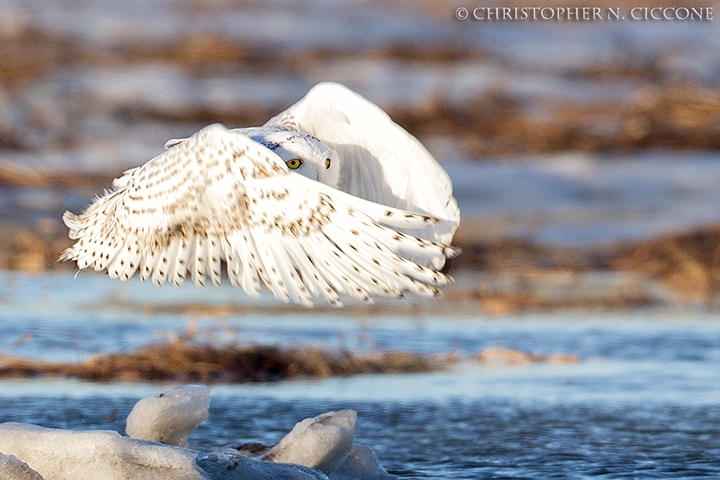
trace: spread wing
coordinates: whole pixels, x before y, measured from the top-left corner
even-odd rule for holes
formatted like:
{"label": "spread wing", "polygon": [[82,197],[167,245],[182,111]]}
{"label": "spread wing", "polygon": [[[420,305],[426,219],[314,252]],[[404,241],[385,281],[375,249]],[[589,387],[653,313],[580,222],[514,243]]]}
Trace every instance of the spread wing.
{"label": "spread wing", "polygon": [[304,132],[313,135],[337,151],[341,161],[340,182],[338,186],[343,191],[370,201],[414,212],[429,214],[442,220],[434,226],[411,233],[446,244],[450,243],[459,223],[460,213],[452,191],[452,185],[449,176],[422,144],[396,123],[381,109],[358,94],[339,84],[326,82],[314,86],[305,97],[269,121],[266,125]]}
{"label": "spread wing", "polygon": [[212,125],[116,180],[112,191],[99,198],[80,215],[65,212],[63,219],[76,243],[64,252],[61,259],[75,261],[78,267],[106,271],[111,277],[127,280],[137,272],[142,280],[150,278],[157,286],[167,282],[177,286],[190,277],[198,287],[208,282],[220,284],[222,262],[226,263],[229,280],[251,295],[259,295],[263,283],[281,300],[311,306],[314,300],[321,299],[340,306],[339,293],[369,302],[372,296],[401,296],[408,292],[425,295],[438,294],[437,287],[448,283],[450,278],[400,257],[422,252],[441,259],[456,253],[450,246],[397,233],[393,228],[422,228],[437,222],[436,218],[406,212],[367,202],[290,172],[278,156],[246,136],[231,132],[221,125]]}

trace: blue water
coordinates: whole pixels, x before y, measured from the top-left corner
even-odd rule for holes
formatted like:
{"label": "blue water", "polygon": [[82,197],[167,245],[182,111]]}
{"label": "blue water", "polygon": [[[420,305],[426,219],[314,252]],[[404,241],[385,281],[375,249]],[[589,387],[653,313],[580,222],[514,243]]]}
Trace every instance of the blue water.
{"label": "blue water", "polygon": [[[352,408],[358,412],[357,441],[372,445],[387,470],[404,478],[694,478],[719,478],[720,410],[716,405],[685,405],[681,403],[588,401],[584,402],[519,402],[510,398],[503,399],[426,401],[353,401],[285,399],[272,396],[244,398],[239,388],[236,396],[215,398],[210,410],[210,419],[190,438],[195,447],[203,448],[241,441],[276,442],[299,420],[331,409]],[[0,399],[3,420],[24,420],[48,426],[83,429],[96,428],[123,430],[121,424],[104,420],[113,411],[120,417],[128,413],[135,399],[97,395],[78,401],[68,401],[62,397],[41,398],[36,396]]]}
{"label": "blue water", "polygon": [[[195,448],[208,449],[244,441],[276,442],[299,420],[330,410],[349,408],[358,411],[357,441],[373,446],[385,468],[403,478],[719,478],[720,468],[720,317],[715,312],[689,309],[600,312],[562,312],[493,318],[439,301],[437,308],[424,308],[422,302],[401,308],[394,304],[343,310],[282,309],[264,299],[250,303],[232,289],[156,288],[136,282],[121,284],[96,275],[55,274],[38,277],[7,273],[0,276],[0,349],[32,358],[81,360],[97,352],[125,350],[180,334],[189,324],[212,341],[324,346],[328,348],[403,350],[429,354],[455,351],[467,359],[445,371],[425,374],[377,375],[260,384],[214,385],[210,417],[190,438]],[[124,430],[124,418],[138,399],[167,387],[159,384],[91,384],[75,380],[32,380],[0,381],[0,421],[24,421],[50,427]],[[579,356],[578,364],[483,365],[468,358],[488,346],[502,346],[540,354],[569,353]],[[182,302],[194,305],[234,305],[222,315],[174,311],[165,307]]]}
{"label": "blue water", "polygon": [[[569,353],[581,358],[576,364],[484,365],[467,360],[444,372],[293,381],[262,385],[214,385],[210,417],[190,439],[201,450],[243,441],[275,442],[298,421],[332,409],[351,408],[358,412],[357,440],[372,446],[387,470],[404,478],[720,478],[720,314],[692,309],[601,312],[562,312],[490,318],[474,303],[450,301],[383,303],[376,307],[307,310],[281,307],[267,298],[251,301],[232,289],[157,289],[134,281],[124,285],[89,273],[33,276],[0,272],[0,353],[53,361],[82,361],[97,353],[126,351],[191,330],[206,341],[410,351],[427,354],[456,352],[467,358],[492,345],[542,354]],[[320,80],[341,81],[383,106],[422,106],[437,99],[457,104],[497,90],[539,115],[556,99],[582,103],[633,98],[649,85],[644,79],[581,75],[618,58],[631,66],[656,59],[664,80],[718,86],[720,32],[715,22],[458,22],[452,5],[419,6],[406,2],[304,2],[302,9],[282,0],[233,4],[159,0],[126,1],[0,0],[0,33],[8,38],[27,30],[47,33],[63,41],[78,40],[88,52],[133,50],[138,45],[159,46],[206,34],[278,51],[277,65],[267,71],[241,62],[199,70],[151,58],[117,64],[79,59],[49,68],[0,98],[0,125],[29,149],[3,149],[1,157],[24,168],[117,173],[156,156],[166,139],[188,134],[201,125],[173,120],[195,110],[221,113],[227,109],[285,108]],[[429,146],[451,173],[465,221],[480,221],[477,232],[517,235],[552,243],[596,242],[638,238],[718,220],[717,155],[687,152],[540,158],[485,163],[464,162],[455,142],[437,138]],[[154,384],[91,384],[70,380],[0,380],[0,421],[25,421],[51,427],[124,429],[124,419],[136,401],[167,386]],[[80,211],[98,191],[5,188],[0,193],[0,220],[16,222],[58,221],[62,210]],[[470,53],[467,59],[440,62],[384,57],[372,51],[395,46],[456,48]],[[124,117],[140,104],[163,120]],[[345,53],[307,62],[294,60],[327,50]]]}

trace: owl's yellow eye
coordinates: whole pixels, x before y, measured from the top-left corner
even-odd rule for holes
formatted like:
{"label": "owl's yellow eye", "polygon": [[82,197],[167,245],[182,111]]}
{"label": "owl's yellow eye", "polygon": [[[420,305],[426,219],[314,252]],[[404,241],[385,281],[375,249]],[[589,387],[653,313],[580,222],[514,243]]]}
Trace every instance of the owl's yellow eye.
{"label": "owl's yellow eye", "polygon": [[328,157],[325,161],[326,170],[327,168],[328,170],[331,164],[331,159],[329,158]]}
{"label": "owl's yellow eye", "polygon": [[294,170],[299,168],[303,163],[302,159],[297,158],[293,158],[285,162],[289,169],[290,169]]}

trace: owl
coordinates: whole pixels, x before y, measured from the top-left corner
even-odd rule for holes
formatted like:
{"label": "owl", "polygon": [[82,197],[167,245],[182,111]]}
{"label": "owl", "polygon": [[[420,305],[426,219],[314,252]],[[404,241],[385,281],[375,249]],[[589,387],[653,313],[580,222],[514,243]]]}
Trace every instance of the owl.
{"label": "owl", "polygon": [[341,307],[341,295],[370,303],[374,297],[401,297],[407,294],[437,295],[452,279],[440,271],[447,260],[460,252],[450,244],[461,218],[448,175],[421,143],[389,118],[379,107],[342,85],[326,82],[317,85],[302,99],[260,127],[230,129],[215,123],[189,137],[167,141],[165,151],[141,166],[127,171],[80,215],[66,212],[63,218],[75,243],[63,253],[60,260],[76,262],[78,268],[107,272],[110,277],[128,280],[137,273],[141,280],[151,279],[154,284],[180,285],[189,278],[199,287],[209,282],[220,285],[224,266],[229,281],[253,297],[261,294],[263,284],[278,300],[311,306],[318,300]]}

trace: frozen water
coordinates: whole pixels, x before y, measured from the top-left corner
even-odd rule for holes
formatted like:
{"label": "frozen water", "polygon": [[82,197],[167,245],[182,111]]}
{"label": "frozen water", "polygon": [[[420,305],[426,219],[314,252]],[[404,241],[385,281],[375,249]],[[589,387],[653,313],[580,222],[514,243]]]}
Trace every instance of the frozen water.
{"label": "frozen water", "polygon": [[100,478],[106,480],[124,480],[128,478],[142,478],[146,480],[158,480],[170,478],[178,480],[204,480],[203,474],[195,463],[196,453],[189,450],[124,437],[116,432],[106,431],[73,431],[45,428],[27,424],[15,423],[0,424],[0,451],[15,456],[25,462],[33,469],[47,479],[66,480],[76,480],[82,478]]}
{"label": "frozen water", "polygon": [[319,471],[296,464],[265,462],[245,457],[236,450],[230,449],[224,449],[198,457],[197,463],[208,475],[211,480],[271,480],[275,479],[296,480],[320,480],[327,479],[326,475]]}
{"label": "frozen water", "polygon": [[186,385],[168,390],[149,397],[144,398],[137,402],[127,419],[126,433],[132,438],[186,447],[188,446],[188,437],[202,422],[208,418],[208,410],[210,403],[210,388],[200,385]]}
{"label": "frozen water", "polygon": [[329,412],[310,419],[306,419],[296,424],[294,428],[274,447],[262,457],[266,460],[277,462],[288,462],[308,466],[330,474],[342,464],[350,451],[353,441],[357,416],[356,412],[351,410],[344,410],[337,412]]}
{"label": "frozen water", "polygon": [[107,480],[132,478],[155,479],[166,478],[196,480],[267,480],[281,478],[289,480],[322,480],[346,461],[337,479],[390,479],[369,447],[356,447],[352,456],[347,457],[352,448],[357,414],[351,410],[330,412],[299,422],[279,443],[260,458],[251,458],[236,449],[224,448],[204,454],[181,447],[187,445],[187,437],[208,415],[210,401],[209,388],[201,385],[185,385],[139,400],[128,417],[127,430],[132,437],[124,437],[113,431],[75,431],[45,428],[30,424],[9,422],[0,425],[0,450],[11,455],[0,454],[0,480],[42,480],[41,474],[50,479],[86,478],[90,475]]}
{"label": "frozen water", "polygon": [[391,475],[381,466],[376,454],[369,446],[360,444],[354,444],[345,461],[341,466],[330,475],[330,480],[391,480],[399,478]]}
{"label": "frozen water", "polygon": [[11,455],[6,455],[0,454],[0,480],[43,480],[42,476],[32,469],[24,462]]}
{"label": "frozen water", "polygon": [[[321,480],[343,463],[351,450],[357,414],[349,409],[338,412],[331,412],[301,421],[280,443],[264,456],[271,461],[250,458],[233,449],[226,448],[204,454],[182,448],[122,436],[113,431],[74,431],[45,428],[23,423],[0,423],[0,450],[15,456],[0,455],[0,480],[42,480],[39,472],[47,478],[57,479],[98,478],[109,480],[133,478],[154,479],[170,478],[185,480],[267,480],[281,478],[289,480]],[[357,479],[392,478],[388,476],[376,477],[383,471],[372,451],[366,447],[357,449],[337,478],[344,479],[351,475]],[[206,402],[202,411],[206,415],[209,402],[208,389],[201,391],[199,386],[185,386],[168,391],[171,397],[184,400],[180,404]],[[158,409],[155,405],[158,396],[150,397],[150,407],[144,398],[139,403],[153,426],[157,424],[157,418],[169,412],[165,405]],[[159,434],[164,435],[173,419],[183,424],[187,420],[173,411],[163,421],[164,425]],[[131,423],[141,422],[143,417],[136,416]],[[172,402],[171,410],[177,406],[178,402]],[[155,429],[149,428],[152,434],[158,434]],[[184,405],[188,410],[199,411]]]}
{"label": "frozen water", "polygon": [[225,450],[198,456],[198,452],[124,437],[115,432],[105,431],[72,431],[46,428],[20,423],[7,423],[0,425],[0,449],[24,460],[26,464],[14,457],[4,455],[0,457],[0,473],[6,473],[10,476],[0,476],[4,480],[37,480],[42,478],[34,469],[49,479],[66,480],[76,480],[80,478],[97,478],[105,480],[125,480],[129,478],[188,480],[267,480],[281,478],[289,480],[321,480],[327,478],[322,472],[294,464],[265,462],[244,457],[236,451]]}

